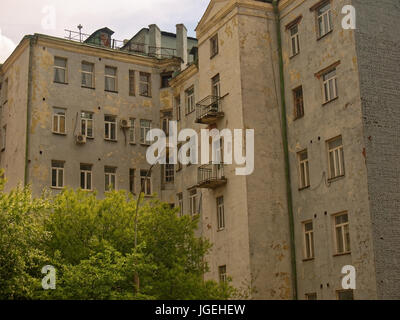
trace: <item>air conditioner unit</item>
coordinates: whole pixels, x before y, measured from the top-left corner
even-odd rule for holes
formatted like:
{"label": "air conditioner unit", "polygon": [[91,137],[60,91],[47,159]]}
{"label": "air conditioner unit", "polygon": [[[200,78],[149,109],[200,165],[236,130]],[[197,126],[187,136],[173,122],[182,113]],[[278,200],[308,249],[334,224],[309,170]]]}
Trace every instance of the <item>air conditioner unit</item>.
{"label": "air conditioner unit", "polygon": [[121,119],[120,122],[120,127],[123,129],[128,129],[132,126],[130,126],[130,121],[126,119]]}
{"label": "air conditioner unit", "polygon": [[79,144],[85,144],[86,142],[86,136],[81,134],[77,134],[79,135],[76,135],[76,143]]}

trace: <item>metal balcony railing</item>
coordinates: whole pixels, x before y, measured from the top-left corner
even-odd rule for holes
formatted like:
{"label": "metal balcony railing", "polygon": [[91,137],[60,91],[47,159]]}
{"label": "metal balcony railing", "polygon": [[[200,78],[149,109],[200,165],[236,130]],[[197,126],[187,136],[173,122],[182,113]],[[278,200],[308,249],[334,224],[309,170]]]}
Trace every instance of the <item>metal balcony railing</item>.
{"label": "metal balcony railing", "polygon": [[227,180],[224,174],[224,164],[215,164],[209,163],[211,164],[204,165],[198,168],[198,188],[214,189],[221,186],[226,184]]}
{"label": "metal balcony railing", "polygon": [[207,124],[211,124],[216,122],[220,118],[224,117],[224,112],[222,112],[222,98],[217,96],[209,96],[196,104],[196,123]]}

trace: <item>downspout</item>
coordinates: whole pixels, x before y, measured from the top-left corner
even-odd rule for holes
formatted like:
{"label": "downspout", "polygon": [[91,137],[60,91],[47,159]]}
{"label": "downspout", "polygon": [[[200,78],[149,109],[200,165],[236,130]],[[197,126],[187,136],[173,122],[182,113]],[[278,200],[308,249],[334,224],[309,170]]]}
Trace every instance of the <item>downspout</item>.
{"label": "downspout", "polygon": [[28,77],[28,81],[27,100],[27,104],[26,127],[26,132],[25,155],[25,163],[24,180],[24,184],[26,187],[29,183],[29,161],[30,131],[31,112],[32,102],[32,84],[33,72],[32,68],[33,60],[33,51],[35,39],[34,36],[29,36],[29,54]]}
{"label": "downspout", "polygon": [[296,257],[295,234],[293,204],[291,185],[289,153],[286,110],[285,89],[284,70],[283,66],[282,43],[280,19],[280,15],[278,5],[279,0],[273,0],[273,5],[276,23],[279,63],[280,83],[281,103],[282,107],[281,111],[282,121],[282,134],[285,163],[285,171],[287,195],[287,202],[289,218],[290,237],[291,255],[292,282],[293,286],[293,299],[298,300],[297,272]]}

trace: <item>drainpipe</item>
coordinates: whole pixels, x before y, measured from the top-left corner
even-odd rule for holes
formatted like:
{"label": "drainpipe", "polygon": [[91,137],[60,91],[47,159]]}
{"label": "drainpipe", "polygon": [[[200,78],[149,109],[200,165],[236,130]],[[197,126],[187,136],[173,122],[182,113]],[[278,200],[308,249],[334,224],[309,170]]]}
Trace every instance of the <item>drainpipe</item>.
{"label": "drainpipe", "polygon": [[293,202],[291,184],[289,154],[287,123],[286,111],[285,86],[283,64],[282,45],[280,15],[278,6],[279,0],[273,0],[272,5],[273,3],[274,12],[276,20],[277,40],[278,47],[279,61],[280,85],[281,101],[282,107],[281,111],[282,121],[282,133],[284,153],[285,163],[286,188],[287,190],[287,202],[289,218],[290,235],[291,257],[292,278],[293,290],[293,299],[298,301],[298,294],[296,257],[295,236],[294,218],[293,207]]}
{"label": "drainpipe", "polygon": [[32,95],[32,83],[33,73],[32,69],[33,59],[33,50],[35,42],[35,36],[29,36],[29,55],[28,76],[28,80],[27,101],[27,105],[26,128],[26,135],[25,158],[25,162],[24,181],[24,185],[27,186],[29,182],[29,155],[30,133],[30,125],[31,117]]}

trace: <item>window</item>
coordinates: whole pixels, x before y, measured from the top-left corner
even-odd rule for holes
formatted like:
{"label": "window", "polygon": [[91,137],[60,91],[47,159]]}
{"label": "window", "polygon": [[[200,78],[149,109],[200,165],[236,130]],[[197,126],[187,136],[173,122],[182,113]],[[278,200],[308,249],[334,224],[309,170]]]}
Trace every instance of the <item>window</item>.
{"label": "window", "polygon": [[141,180],[141,189],[143,193],[147,196],[151,196],[152,195],[151,178],[151,173],[147,170],[141,170],[140,174]]}
{"label": "window", "polygon": [[303,223],[304,241],[304,255],[305,259],[312,259],[315,257],[314,252],[314,242],[313,225],[313,221],[309,222]]}
{"label": "window", "polygon": [[325,3],[317,9],[317,15],[318,33],[318,37],[320,38],[332,31],[332,25],[331,6],[329,1]]}
{"label": "window", "polygon": [[347,213],[334,216],[335,230],[336,255],[337,254],[344,254],[349,253],[351,252],[350,241],[350,236],[349,223],[348,214]]}
{"label": "window", "polygon": [[213,77],[211,81],[212,81],[212,96],[220,98],[220,76],[218,73],[217,75]]}
{"label": "window", "polygon": [[329,179],[333,179],[344,176],[345,175],[344,152],[342,140],[342,139],[341,135],[340,137],[334,139],[330,141],[328,141],[328,148],[329,170]]}
{"label": "window", "polygon": [[52,188],[63,188],[64,186],[64,162],[62,161],[52,161],[51,166],[52,164],[51,175],[52,179],[51,184]]}
{"label": "window", "polygon": [[192,87],[185,91],[186,99],[186,115],[190,114],[190,113],[194,112],[195,108],[194,95],[194,87]]}
{"label": "window", "polygon": [[129,70],[129,95],[131,96],[135,96],[135,91],[136,93],[135,86],[135,71],[133,70]]}
{"label": "window", "polygon": [[162,124],[162,129],[166,135],[167,136],[169,136],[169,126],[170,122],[172,119],[172,112],[163,112],[163,115],[161,120]]}
{"label": "window", "polygon": [[176,117],[177,121],[180,121],[181,119],[181,101],[180,96],[179,96],[175,98],[176,113]]}
{"label": "window", "polygon": [[7,126],[5,126],[7,125],[3,126],[1,134],[1,151],[4,151],[6,148],[7,132]]}
{"label": "window", "polygon": [[57,108],[53,108],[53,133],[60,134],[65,134],[66,132],[66,118],[65,109]]}
{"label": "window", "polygon": [[299,153],[298,154],[299,167],[300,189],[304,189],[310,187],[309,168],[308,151],[306,150]]}
{"label": "window", "polygon": [[169,73],[161,74],[161,88],[168,88],[170,86],[169,83],[169,82],[172,77],[172,73],[170,71]]}
{"label": "window", "polygon": [[92,165],[82,164],[80,166],[80,175],[81,189],[87,191],[91,191],[92,189]]}
{"label": "window", "polygon": [[115,116],[111,116],[107,115],[105,117],[105,140],[116,141],[117,139],[116,132],[117,124],[117,120]]}
{"label": "window", "polygon": [[192,216],[197,214],[198,213],[197,206],[197,190],[191,190],[189,194],[189,205],[190,213]]}
{"label": "window", "polygon": [[178,202],[178,206],[180,211],[179,212],[181,218],[184,214],[183,201],[183,193],[179,193],[177,196]]}
{"label": "window", "polygon": [[340,290],[338,291],[337,292],[337,299],[340,300],[354,300],[354,291],[352,290]]}
{"label": "window", "polygon": [[224,229],[225,227],[225,223],[224,204],[224,197],[218,197],[217,200],[217,211],[218,229],[219,231]]}
{"label": "window", "polygon": [[324,74],[323,75],[323,83],[324,99],[324,103],[327,103],[337,98],[338,96],[337,84],[336,69],[334,69]]}
{"label": "window", "polygon": [[302,86],[299,87],[293,90],[294,106],[295,119],[298,119],[304,116],[304,110],[303,91]]}
{"label": "window", "polygon": [[147,120],[140,120],[140,142],[141,144],[150,145],[150,141],[148,140],[147,139],[147,135],[151,130],[151,121]]}
{"label": "window", "polygon": [[105,69],[105,91],[113,92],[117,92],[117,68],[113,67],[106,66]]}
{"label": "window", "polygon": [[218,269],[219,273],[219,277],[220,283],[226,283],[227,281],[227,269],[225,264],[224,266],[220,266]]}
{"label": "window", "polygon": [[129,189],[130,193],[134,194],[135,192],[135,169],[129,169]]}
{"label": "window", "polygon": [[116,174],[117,168],[113,167],[105,167],[105,191],[109,191],[117,189],[116,188]]}
{"label": "window", "polygon": [[171,150],[167,149],[166,158],[166,162],[167,162],[164,166],[163,164],[164,174],[164,183],[168,184],[173,183],[174,183],[175,168],[174,164],[171,164],[170,161],[171,161],[170,156],[170,151]]}
{"label": "window", "polygon": [[218,34],[217,34],[211,38],[210,41],[210,58],[212,58],[216,55],[217,55],[219,51],[218,40]]}
{"label": "window", "polygon": [[82,67],[81,65],[82,71],[81,69],[82,75],[82,84],[81,82],[82,87],[90,88],[94,88],[94,63],[82,62]]}
{"label": "window", "polygon": [[151,75],[148,73],[140,72],[140,88],[139,86],[140,94],[141,96],[150,97],[151,97]]}
{"label": "window", "polygon": [[[181,171],[183,167],[181,161],[178,159],[177,162],[177,170],[176,170],[177,172]],[[178,158],[179,158],[179,150],[181,149],[182,145],[182,143],[179,143],[178,146]]]}
{"label": "window", "polygon": [[63,84],[67,83],[67,59],[58,57],[55,57],[54,60],[54,82],[59,83],[63,83]]}
{"label": "window", "polygon": [[307,301],[308,300],[317,300],[317,293],[309,293],[305,295]]}
{"label": "window", "polygon": [[129,137],[129,141],[131,144],[135,144],[136,140],[135,129],[135,119],[133,118],[130,119]]}
{"label": "window", "polygon": [[298,28],[298,24],[297,24],[290,28],[290,30],[291,48],[291,55],[292,57],[296,55],[300,52],[299,41],[299,35]]}
{"label": "window", "polygon": [[81,134],[87,137],[88,138],[93,138],[93,113],[85,112],[81,112]]}

